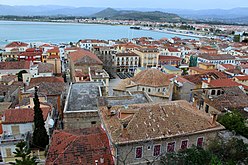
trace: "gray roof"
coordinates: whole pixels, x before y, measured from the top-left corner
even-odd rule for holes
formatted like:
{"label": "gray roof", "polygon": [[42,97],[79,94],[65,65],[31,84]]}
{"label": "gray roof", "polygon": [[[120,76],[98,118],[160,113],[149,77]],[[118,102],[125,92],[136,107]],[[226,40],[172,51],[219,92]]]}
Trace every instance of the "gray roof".
{"label": "gray roof", "polygon": [[97,98],[101,95],[99,87],[103,86],[102,85],[102,83],[96,82],[85,82],[81,83],[76,83],[71,85],[71,87],[69,95],[68,103],[66,111],[84,111],[97,110]]}

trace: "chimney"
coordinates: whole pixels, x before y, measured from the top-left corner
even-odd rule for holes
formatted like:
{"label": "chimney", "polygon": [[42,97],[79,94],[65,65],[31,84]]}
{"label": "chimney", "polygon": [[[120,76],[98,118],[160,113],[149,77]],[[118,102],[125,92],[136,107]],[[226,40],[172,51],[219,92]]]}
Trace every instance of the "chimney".
{"label": "chimney", "polygon": [[212,115],[212,123],[210,124],[215,125],[216,124],[217,118],[217,114],[215,113],[213,114]]}

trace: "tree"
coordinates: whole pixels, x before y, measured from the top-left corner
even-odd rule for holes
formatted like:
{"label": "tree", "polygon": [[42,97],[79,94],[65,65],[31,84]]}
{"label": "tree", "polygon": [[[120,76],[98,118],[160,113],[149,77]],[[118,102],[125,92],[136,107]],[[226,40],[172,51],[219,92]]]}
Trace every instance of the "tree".
{"label": "tree", "polygon": [[21,142],[16,145],[16,147],[17,147],[15,152],[13,152],[15,155],[15,157],[20,157],[21,159],[22,160],[15,159],[16,162],[15,163],[11,163],[11,164],[18,165],[34,165],[38,164],[36,160],[38,159],[35,157],[31,157],[30,155],[31,151],[27,146],[26,142]]}
{"label": "tree", "polygon": [[22,75],[25,73],[27,73],[27,71],[26,70],[22,70],[17,74],[18,78],[18,81],[23,81],[23,79]]}
{"label": "tree", "polygon": [[35,91],[35,96],[33,100],[34,102],[34,127],[33,138],[33,142],[32,144],[36,147],[38,147],[42,149],[45,149],[46,146],[49,142],[49,138],[47,134],[47,132],[44,126],[45,125],[41,108],[40,109],[40,104],[37,92],[38,90],[36,86]]}
{"label": "tree", "polygon": [[219,117],[218,121],[227,129],[231,131],[235,131],[235,132],[248,138],[248,127],[246,125],[246,121],[245,119],[239,111],[234,110],[234,111],[227,113],[224,115]]}
{"label": "tree", "polygon": [[241,36],[239,35],[234,35],[233,41],[236,42],[240,42]]}

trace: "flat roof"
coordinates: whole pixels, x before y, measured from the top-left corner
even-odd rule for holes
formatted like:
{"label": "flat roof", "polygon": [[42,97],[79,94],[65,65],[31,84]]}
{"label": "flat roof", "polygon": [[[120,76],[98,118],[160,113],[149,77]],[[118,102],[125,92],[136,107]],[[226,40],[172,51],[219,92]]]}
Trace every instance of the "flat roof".
{"label": "flat roof", "polygon": [[81,83],[77,83],[71,84],[69,92],[69,96],[65,111],[69,112],[78,111],[95,111],[98,109],[97,106],[97,98],[101,96],[101,93],[100,88],[102,85],[102,83],[98,82],[85,82]]}
{"label": "flat roof", "polygon": [[163,65],[161,66],[168,70],[175,71],[179,71],[181,70],[173,66],[169,65]]}
{"label": "flat roof", "polygon": [[146,96],[144,92],[134,92],[130,94],[132,95],[124,96],[108,97],[103,97],[99,98],[99,105],[102,106],[111,106],[122,105],[139,104],[148,103],[152,101],[149,97],[150,96]]}

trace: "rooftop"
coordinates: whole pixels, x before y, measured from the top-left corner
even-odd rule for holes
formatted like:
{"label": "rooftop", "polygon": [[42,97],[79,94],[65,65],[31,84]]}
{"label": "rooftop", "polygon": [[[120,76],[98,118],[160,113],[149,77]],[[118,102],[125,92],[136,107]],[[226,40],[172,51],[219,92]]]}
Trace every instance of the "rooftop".
{"label": "rooftop", "polygon": [[86,110],[93,111],[91,110],[95,111],[98,109],[97,106],[97,98],[101,96],[101,92],[100,88],[102,85],[102,83],[96,82],[83,82],[81,83],[77,83],[71,84],[69,93],[67,94],[69,95],[68,100],[68,104],[66,108],[65,107],[65,111],[88,111]]}
{"label": "rooftop", "polygon": [[107,136],[105,132],[101,128],[95,127],[91,127],[93,128],[89,128],[74,130],[56,130],[53,134],[51,139],[51,143],[49,148],[45,165],[58,164],[63,164],[67,165],[72,164],[77,164],[90,165],[95,164],[96,159],[101,165],[113,165],[114,163],[112,157],[110,148]]}
{"label": "rooftop", "polygon": [[166,65],[162,65],[162,67],[168,70],[173,71],[182,71],[180,69],[175,67],[176,66]]}
{"label": "rooftop", "polygon": [[0,62],[0,68],[1,70],[5,70],[20,69],[30,69],[30,61],[19,61],[15,62]]}
{"label": "rooftop", "polygon": [[221,130],[225,128],[218,123],[212,123],[212,118],[208,116],[191,105],[186,101],[179,101],[159,103],[139,104],[128,105],[128,107],[118,106],[114,106],[109,109],[105,106],[100,106],[100,115],[103,120],[106,130],[113,143],[118,144],[127,143],[150,140],[151,139],[156,139],[167,138],[177,136],[187,136],[190,134],[196,134],[197,132],[217,130]]}
{"label": "rooftop", "polygon": [[101,106],[109,106],[124,105],[124,106],[132,104],[140,104],[147,103],[151,102],[150,98],[143,92],[133,92],[132,94],[131,92],[129,96],[125,96],[109,97],[100,97],[98,100],[98,104]]}

